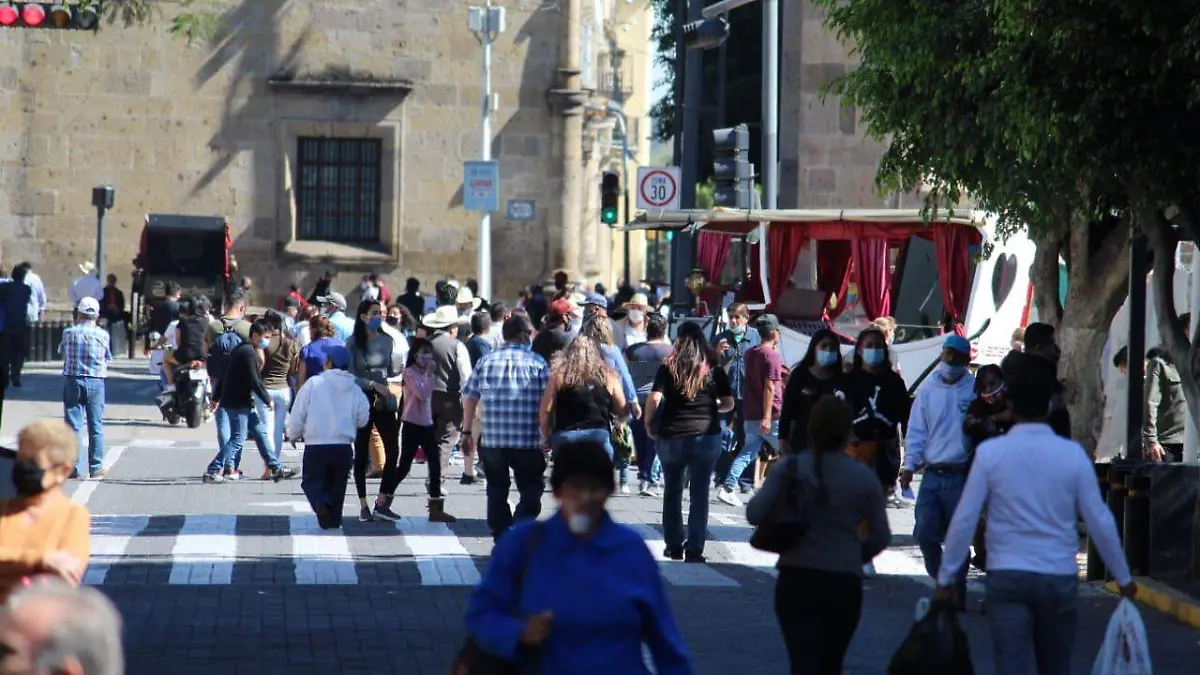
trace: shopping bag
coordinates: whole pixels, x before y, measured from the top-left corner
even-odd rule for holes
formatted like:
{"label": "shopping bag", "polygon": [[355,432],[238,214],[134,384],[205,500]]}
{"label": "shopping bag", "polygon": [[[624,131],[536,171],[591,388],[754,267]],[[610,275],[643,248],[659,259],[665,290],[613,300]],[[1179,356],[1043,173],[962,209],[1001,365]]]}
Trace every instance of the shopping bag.
{"label": "shopping bag", "polygon": [[1109,621],[1105,639],[1092,669],[1092,675],[1152,675],[1152,667],[1145,627],[1141,616],[1133,602],[1123,598]]}
{"label": "shopping bag", "polygon": [[790,455],[780,462],[779,470],[786,472],[782,475],[783,485],[766,518],[756,526],[751,535],[749,542],[753,548],[770,553],[783,554],[795,546],[806,535],[810,523],[809,502],[795,455]]}
{"label": "shopping bag", "polygon": [[916,604],[915,621],[907,636],[894,654],[889,665],[888,675],[974,675],[966,634],[957,621],[955,609],[951,601],[923,598]]}

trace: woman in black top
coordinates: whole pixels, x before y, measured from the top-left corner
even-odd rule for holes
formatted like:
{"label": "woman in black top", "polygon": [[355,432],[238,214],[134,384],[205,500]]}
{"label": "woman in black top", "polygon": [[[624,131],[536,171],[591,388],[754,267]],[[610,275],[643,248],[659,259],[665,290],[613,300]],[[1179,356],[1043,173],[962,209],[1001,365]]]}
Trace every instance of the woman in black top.
{"label": "woman in black top", "polygon": [[830,329],[822,329],[814,332],[805,356],[793,367],[785,385],[779,422],[781,454],[790,451],[800,452],[809,446],[807,435],[808,421],[813,404],[828,394],[845,400],[846,379],[839,337]]}
{"label": "woman in black top", "polygon": [[565,445],[586,442],[591,442],[604,446],[611,460],[614,453],[611,438],[611,424],[614,417],[624,415],[627,406],[620,382],[614,370],[608,366],[596,340],[581,336],[574,340],[553,358],[550,378],[542,398],[539,419],[543,437],[555,451]]}
{"label": "woman in black top", "polygon": [[899,428],[906,427],[912,404],[912,398],[903,379],[893,368],[885,333],[880,327],[869,327],[861,332],[856,344],[851,369],[846,378],[846,393],[855,415],[853,423],[853,439],[849,448],[852,454],[874,468],[886,494],[891,494],[900,470]]}
{"label": "woman in black top", "polygon": [[[648,436],[655,440],[664,475],[663,529],[666,546],[664,556],[676,560],[685,559],[690,562],[706,562],[703,553],[707,527],[711,477],[721,450],[721,442],[719,414],[731,411],[735,404],[727,374],[719,365],[718,357],[708,344],[698,323],[685,323],[680,326],[672,354],[658,370],[647,403],[644,420]],[[690,502],[686,543],[681,510],[685,475],[690,475]]]}

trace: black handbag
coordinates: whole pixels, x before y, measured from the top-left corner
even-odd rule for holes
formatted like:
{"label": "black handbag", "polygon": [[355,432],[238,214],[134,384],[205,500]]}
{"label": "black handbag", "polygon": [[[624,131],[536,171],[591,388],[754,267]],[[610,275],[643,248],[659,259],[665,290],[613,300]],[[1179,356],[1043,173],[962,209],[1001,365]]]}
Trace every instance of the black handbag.
{"label": "black handbag", "polygon": [[[520,664],[486,652],[478,644],[473,637],[468,636],[454,661],[451,671],[452,675],[520,675]],[[536,523],[527,545],[525,556],[521,571],[516,580],[518,603],[525,578],[541,538],[544,527],[542,523]]]}
{"label": "black handbag", "polygon": [[806,534],[809,526],[808,509],[808,496],[799,473],[798,463],[796,455],[790,455],[773,467],[773,471],[783,471],[781,478],[784,483],[780,492],[771,507],[766,519],[755,528],[749,540],[750,545],[756,549],[772,553],[782,554],[796,545]]}

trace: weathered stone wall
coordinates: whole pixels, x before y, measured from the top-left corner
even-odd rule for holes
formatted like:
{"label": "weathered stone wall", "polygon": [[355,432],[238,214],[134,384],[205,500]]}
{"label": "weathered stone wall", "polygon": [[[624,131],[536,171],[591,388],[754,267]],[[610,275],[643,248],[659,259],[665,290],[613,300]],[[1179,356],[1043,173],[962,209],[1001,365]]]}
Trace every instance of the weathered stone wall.
{"label": "weathered stone wall", "polygon": [[[325,267],[338,267],[347,275],[339,285],[345,288],[367,271],[385,274],[395,289],[411,274],[430,284],[438,275],[474,276],[478,218],[460,208],[461,162],[479,156],[481,47],[466,26],[468,2],[454,0],[245,0],[231,6],[216,45],[191,45],[167,32],[173,5],[165,5],[162,18],[143,28],[106,24],[97,32],[0,29],[0,244],[5,265],[34,260],[53,301],[63,301],[77,263],[95,257],[95,213],[89,202],[93,184],[115,185],[116,206],[107,219],[106,264],[126,285],[145,215],[150,212],[228,215],[241,268],[270,299],[292,282],[308,287]],[[545,98],[554,82],[560,15],[535,0],[509,0],[507,30],[495,44],[491,75],[499,99],[493,151],[502,164],[502,199],[537,199],[538,221],[518,224],[493,216],[494,282],[497,296],[509,297],[546,269],[562,191],[557,124]],[[382,138],[396,159],[384,172],[383,237],[378,251],[343,245],[295,241],[291,192],[295,135],[363,134]],[[325,92],[287,93],[267,84],[271,78],[412,81],[412,92],[356,97]]]}

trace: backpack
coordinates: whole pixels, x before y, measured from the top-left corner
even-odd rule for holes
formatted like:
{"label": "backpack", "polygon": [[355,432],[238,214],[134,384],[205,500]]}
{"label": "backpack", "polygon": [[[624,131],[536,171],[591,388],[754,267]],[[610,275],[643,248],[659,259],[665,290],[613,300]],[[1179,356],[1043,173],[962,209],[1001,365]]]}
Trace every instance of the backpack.
{"label": "backpack", "polygon": [[207,356],[207,371],[211,380],[216,382],[222,379],[228,367],[232,354],[244,341],[233,329],[232,323],[211,343]]}

